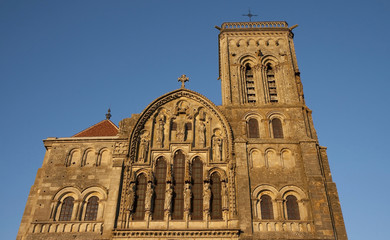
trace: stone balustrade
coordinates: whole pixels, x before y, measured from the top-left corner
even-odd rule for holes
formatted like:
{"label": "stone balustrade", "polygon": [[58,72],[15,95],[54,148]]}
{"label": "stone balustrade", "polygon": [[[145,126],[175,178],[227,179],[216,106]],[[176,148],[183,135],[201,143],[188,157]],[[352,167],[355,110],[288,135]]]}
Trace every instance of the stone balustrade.
{"label": "stone balustrade", "polygon": [[221,27],[223,29],[236,29],[255,28],[288,28],[288,26],[287,22],[283,21],[266,21],[264,22],[233,22],[223,23]]}
{"label": "stone balustrade", "polygon": [[264,220],[260,221],[257,221],[253,222],[253,227],[254,231],[259,232],[285,231],[292,232],[312,232],[312,222],[308,221],[291,220],[281,221],[271,221]]}
{"label": "stone balustrade", "polygon": [[48,233],[71,232],[89,232],[102,233],[103,229],[103,222],[90,221],[76,222],[72,221],[60,222],[49,221],[47,222],[36,222],[32,223],[31,233]]}

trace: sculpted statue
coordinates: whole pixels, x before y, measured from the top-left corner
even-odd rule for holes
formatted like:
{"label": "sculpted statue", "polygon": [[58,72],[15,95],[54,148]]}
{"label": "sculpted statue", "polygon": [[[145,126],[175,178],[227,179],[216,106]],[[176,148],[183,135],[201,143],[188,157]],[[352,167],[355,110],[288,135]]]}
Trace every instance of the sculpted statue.
{"label": "sculpted statue", "polygon": [[164,210],[169,212],[171,211],[172,203],[173,191],[172,187],[168,184],[165,195]]}
{"label": "sculpted statue", "polygon": [[213,139],[213,151],[214,161],[222,161],[222,147],[223,139],[221,137],[215,136]]}
{"label": "sculpted statue", "polygon": [[190,211],[191,207],[191,201],[192,195],[190,183],[186,183],[185,185],[184,194],[184,211]]}
{"label": "sculpted statue", "polygon": [[204,183],[203,196],[203,209],[204,211],[209,212],[210,210],[210,206],[212,194],[211,191],[210,186],[211,185],[207,182]]}
{"label": "sculpted statue", "polygon": [[151,182],[148,182],[146,191],[145,200],[145,210],[147,211],[151,211],[152,209],[151,210],[153,196],[154,194],[154,190]]}
{"label": "sculpted statue", "polygon": [[157,132],[156,141],[159,146],[159,147],[163,147],[164,137],[164,133],[165,117],[161,112],[157,118],[157,124],[158,124],[157,128]]}
{"label": "sculpted statue", "polygon": [[199,145],[203,147],[204,147],[205,143],[205,134],[206,126],[204,122],[205,121],[199,121],[198,131],[199,139]]}
{"label": "sculpted statue", "polygon": [[177,140],[182,141],[184,141],[185,135],[185,122],[183,121],[181,122],[177,122],[177,126],[176,135]]}
{"label": "sculpted statue", "polygon": [[222,209],[228,209],[228,200],[229,196],[228,187],[226,183],[227,182],[222,182]]}
{"label": "sculpted statue", "polygon": [[129,186],[129,187],[126,193],[128,198],[128,208],[129,212],[133,212],[134,208],[135,198],[135,184],[133,181]]}
{"label": "sculpted statue", "polygon": [[147,156],[149,145],[149,138],[148,140],[147,136],[142,136],[140,140],[139,155],[139,162],[146,162],[147,160]]}

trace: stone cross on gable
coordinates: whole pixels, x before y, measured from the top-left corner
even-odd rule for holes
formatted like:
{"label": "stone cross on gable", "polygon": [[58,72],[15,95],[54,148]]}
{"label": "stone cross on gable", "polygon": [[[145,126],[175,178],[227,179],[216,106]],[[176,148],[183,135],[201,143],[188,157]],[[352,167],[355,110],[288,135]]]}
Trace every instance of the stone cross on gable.
{"label": "stone cross on gable", "polygon": [[180,75],[182,76],[178,78],[178,81],[182,83],[181,86],[181,88],[185,88],[185,82],[189,81],[189,78],[185,76],[187,75],[182,74],[184,75]]}

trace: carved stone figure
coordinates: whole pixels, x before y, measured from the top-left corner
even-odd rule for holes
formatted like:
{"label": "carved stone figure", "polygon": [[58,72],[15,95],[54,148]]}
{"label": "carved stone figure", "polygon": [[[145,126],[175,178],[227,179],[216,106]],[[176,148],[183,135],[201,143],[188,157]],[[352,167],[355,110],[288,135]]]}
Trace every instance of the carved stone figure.
{"label": "carved stone figure", "polygon": [[172,204],[173,190],[169,183],[167,186],[167,187],[165,195],[164,210],[170,212],[172,207]]}
{"label": "carved stone figure", "polygon": [[176,137],[178,141],[184,141],[185,137],[185,122],[183,121],[181,122],[177,122]]}
{"label": "carved stone figure", "polygon": [[185,185],[184,194],[184,211],[190,211],[191,207],[191,201],[192,195],[190,183],[186,183]]}
{"label": "carved stone figure", "polygon": [[210,184],[207,182],[204,183],[203,196],[203,209],[205,212],[209,212],[210,210],[210,206],[212,194],[210,187]]}
{"label": "carved stone figure", "polygon": [[221,137],[215,136],[213,139],[213,157],[214,161],[218,162],[222,161],[222,149],[223,139]]}
{"label": "carved stone figure", "polygon": [[147,136],[142,136],[140,141],[139,156],[139,162],[146,162],[147,160],[147,155],[149,147],[149,138],[148,140]]}
{"label": "carved stone figure", "polygon": [[157,118],[157,132],[156,141],[159,147],[163,147],[164,137],[164,133],[165,117],[161,112]]}
{"label": "carved stone figure", "polygon": [[145,210],[147,211],[151,211],[152,209],[151,210],[153,195],[154,195],[154,191],[153,186],[151,182],[148,182],[146,191],[145,200]]}
{"label": "carved stone figure", "polygon": [[199,145],[202,147],[206,146],[205,145],[205,134],[206,126],[204,122],[205,121],[199,121],[198,131],[199,139]]}
{"label": "carved stone figure", "polygon": [[133,212],[134,208],[135,198],[135,184],[133,181],[129,186],[129,188],[128,188],[126,193],[128,197],[128,210],[131,212]]}
{"label": "carved stone figure", "polygon": [[228,208],[228,204],[229,194],[228,187],[226,183],[227,182],[222,182],[222,208],[223,210],[227,210]]}

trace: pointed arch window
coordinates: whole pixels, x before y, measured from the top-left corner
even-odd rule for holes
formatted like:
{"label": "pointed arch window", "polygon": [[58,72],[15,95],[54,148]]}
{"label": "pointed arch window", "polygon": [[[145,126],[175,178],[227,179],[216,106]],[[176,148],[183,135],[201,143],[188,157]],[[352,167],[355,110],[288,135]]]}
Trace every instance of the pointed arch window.
{"label": "pointed arch window", "polygon": [[184,189],[184,185],[185,163],[185,156],[181,151],[177,151],[174,157],[173,169],[174,181],[174,197],[172,213],[172,219],[175,220],[182,220],[184,217],[184,198],[183,193]]}
{"label": "pointed arch window", "polygon": [[281,138],[285,137],[283,135],[283,129],[281,120],[278,118],[273,118],[271,121],[272,128],[273,134],[273,138]]}
{"label": "pointed arch window", "polygon": [[202,220],[203,218],[203,165],[202,161],[198,158],[197,158],[193,161],[192,168],[192,189],[193,193],[192,212],[192,219],[195,220]]}
{"label": "pointed arch window", "polygon": [[145,212],[145,199],[147,183],[147,180],[144,174],[140,174],[137,178],[136,183],[136,202],[135,209],[134,220],[144,220]]}
{"label": "pointed arch window", "polygon": [[256,101],[256,97],[255,84],[253,74],[253,68],[249,65],[251,64],[246,64],[244,69],[245,73],[245,80],[247,95],[247,102],[250,103],[255,103]]}
{"label": "pointed arch window", "polygon": [[222,208],[221,189],[221,181],[220,177],[218,173],[213,173],[210,178],[211,190],[212,194],[211,203],[211,219],[218,220],[218,219],[222,219]]}
{"label": "pointed arch window", "polygon": [[266,67],[266,75],[268,88],[269,94],[269,101],[272,102],[278,102],[278,97],[277,93],[275,77],[275,73],[273,67],[270,65],[272,64],[267,64]]}
{"label": "pointed arch window", "polygon": [[98,212],[99,200],[99,198],[95,196],[93,196],[89,198],[86,206],[85,218],[83,219],[86,221],[96,221]]}
{"label": "pointed arch window", "polygon": [[259,135],[259,127],[257,119],[253,118],[251,118],[250,120],[249,118],[248,124],[248,128],[249,138],[257,138],[261,137]]}
{"label": "pointed arch window", "polygon": [[153,220],[163,220],[164,218],[164,204],[165,198],[166,184],[166,180],[167,166],[166,162],[163,158],[159,158],[157,161],[155,169],[155,179],[156,177],[155,191],[154,210],[152,216]]}
{"label": "pointed arch window", "polygon": [[67,197],[63,200],[59,217],[59,221],[70,221],[72,218],[73,209],[74,205],[74,198],[69,196],[70,197]]}
{"label": "pointed arch window", "polygon": [[260,199],[261,215],[261,219],[274,219],[273,208],[272,204],[272,200],[270,196],[266,195],[262,195]]}
{"label": "pointed arch window", "polygon": [[300,220],[299,206],[298,205],[297,199],[295,196],[291,195],[290,195],[286,197],[286,201],[287,219],[290,220]]}

